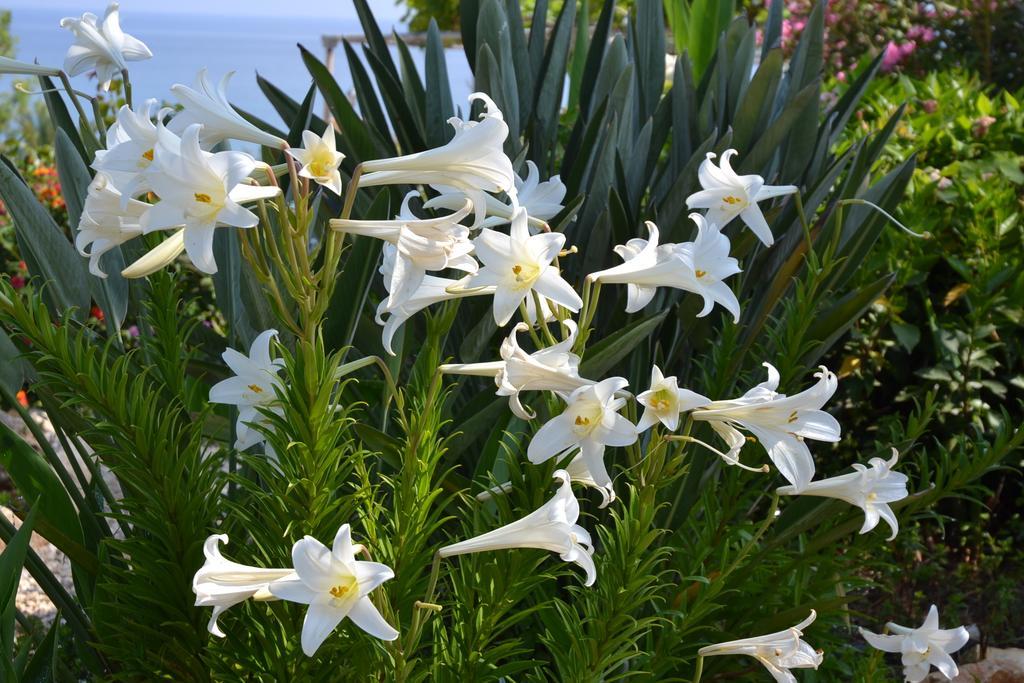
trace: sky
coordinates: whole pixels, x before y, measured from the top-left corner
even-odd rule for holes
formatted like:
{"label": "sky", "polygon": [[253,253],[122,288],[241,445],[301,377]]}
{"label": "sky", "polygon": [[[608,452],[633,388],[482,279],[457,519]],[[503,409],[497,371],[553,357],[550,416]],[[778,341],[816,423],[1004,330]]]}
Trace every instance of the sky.
{"label": "sky", "polygon": [[[174,0],[170,2],[150,0],[120,0],[121,10],[128,10],[193,15],[199,14],[229,16],[242,13],[252,16],[282,16],[331,19],[340,18],[352,18],[356,16],[352,0]],[[102,14],[107,4],[106,0],[84,0],[77,2],[66,0],[0,0],[0,8],[12,9],[25,8],[45,9],[52,8],[66,9],[72,15],[87,11]],[[398,20],[404,12],[404,7],[398,5],[392,0],[368,0],[380,22]]]}

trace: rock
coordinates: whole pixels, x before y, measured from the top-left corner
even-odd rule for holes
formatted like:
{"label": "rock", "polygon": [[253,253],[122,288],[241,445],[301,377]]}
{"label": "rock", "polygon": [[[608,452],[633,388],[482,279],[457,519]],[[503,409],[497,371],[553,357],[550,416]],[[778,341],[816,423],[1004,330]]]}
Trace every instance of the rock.
{"label": "rock", "polygon": [[[1003,649],[995,648],[988,648],[984,660],[959,666],[959,674],[952,683],[1024,683],[1024,649],[1014,648]],[[949,680],[939,674],[933,673],[929,680],[936,682]]]}

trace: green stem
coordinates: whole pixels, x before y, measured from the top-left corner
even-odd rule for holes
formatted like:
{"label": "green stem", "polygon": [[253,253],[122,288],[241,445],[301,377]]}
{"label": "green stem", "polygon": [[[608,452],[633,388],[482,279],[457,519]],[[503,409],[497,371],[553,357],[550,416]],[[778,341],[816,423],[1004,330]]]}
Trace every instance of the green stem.
{"label": "green stem", "polygon": [[80,118],[83,125],[89,127],[90,123],[83,107],[78,99],[76,92],[72,87],[69,78],[65,72],[61,70],[59,77]]}
{"label": "green stem", "polygon": [[123,90],[126,103],[129,108],[133,108],[132,89],[128,69],[121,70]]}
{"label": "green stem", "polygon": [[700,683],[701,678],[703,670],[704,658],[703,656],[698,655],[695,671],[695,675],[693,679],[693,683]]}

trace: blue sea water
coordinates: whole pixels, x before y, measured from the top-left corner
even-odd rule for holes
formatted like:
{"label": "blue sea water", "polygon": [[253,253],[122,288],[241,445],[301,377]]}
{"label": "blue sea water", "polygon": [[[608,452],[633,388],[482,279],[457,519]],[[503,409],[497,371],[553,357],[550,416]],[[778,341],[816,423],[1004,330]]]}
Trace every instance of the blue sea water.
{"label": "blue sea water", "polygon": [[[323,60],[326,53],[321,39],[324,34],[361,34],[362,30],[355,16],[325,19],[307,17],[232,15],[169,13],[127,8],[122,5],[122,29],[146,43],[155,55],[151,60],[129,63],[135,102],[151,97],[173,102],[169,87],[177,82],[192,85],[199,70],[205,66],[215,81],[226,71],[236,71],[229,89],[230,100],[237,106],[279,126],[284,125],[258,87],[256,80],[257,73],[298,100],[304,96],[312,80],[302,62],[297,45],[301,44]],[[60,67],[72,38],[70,33],[58,26],[61,17],[80,15],[83,9],[46,6],[12,9],[12,32],[17,39],[17,59]],[[472,75],[462,50],[460,46],[445,51],[455,108],[466,110],[465,101],[472,88]],[[344,91],[348,92],[353,84],[343,52],[340,48],[335,60],[334,73]],[[380,26],[386,34],[393,27],[402,32],[402,25],[394,21],[395,8],[386,2],[387,8]],[[71,80],[75,87],[86,92],[95,91],[96,83],[84,74]],[[422,76],[424,50],[412,47],[411,51]]]}

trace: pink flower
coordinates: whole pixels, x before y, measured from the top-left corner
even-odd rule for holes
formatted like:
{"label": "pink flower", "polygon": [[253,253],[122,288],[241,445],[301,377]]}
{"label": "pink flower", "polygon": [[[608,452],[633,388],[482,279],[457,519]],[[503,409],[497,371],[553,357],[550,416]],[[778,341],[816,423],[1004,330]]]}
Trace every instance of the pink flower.
{"label": "pink flower", "polygon": [[988,115],[984,115],[974,120],[972,130],[974,137],[979,138],[984,137],[987,133],[992,124],[997,120],[993,117]]}
{"label": "pink flower", "polygon": [[889,41],[885,48],[881,70],[884,72],[892,71],[899,63],[902,58],[900,50],[893,41]]}
{"label": "pink flower", "polygon": [[931,114],[936,112],[938,108],[938,103],[935,99],[930,99],[922,102],[922,108],[926,113]]}

